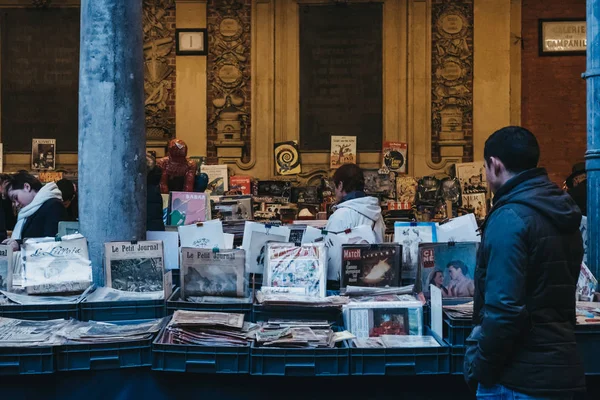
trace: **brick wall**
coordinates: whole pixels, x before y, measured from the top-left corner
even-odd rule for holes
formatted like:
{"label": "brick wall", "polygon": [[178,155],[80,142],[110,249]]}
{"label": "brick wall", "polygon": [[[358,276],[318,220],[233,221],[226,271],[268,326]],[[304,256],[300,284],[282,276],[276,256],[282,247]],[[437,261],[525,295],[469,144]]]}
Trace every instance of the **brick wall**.
{"label": "brick wall", "polygon": [[586,85],[581,75],[585,70],[585,56],[539,57],[538,18],[585,18],[586,0],[522,0],[522,33],[523,39],[522,62],[522,125],[532,131],[538,138],[541,149],[541,165],[548,169],[551,179],[560,184],[570,173],[573,164],[584,160],[586,148]]}

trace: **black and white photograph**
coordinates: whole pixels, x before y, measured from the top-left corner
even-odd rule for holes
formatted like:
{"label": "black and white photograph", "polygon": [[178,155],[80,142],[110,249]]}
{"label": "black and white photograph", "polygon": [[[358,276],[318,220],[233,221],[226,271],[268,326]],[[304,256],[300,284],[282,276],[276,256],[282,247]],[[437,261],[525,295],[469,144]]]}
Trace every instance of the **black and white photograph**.
{"label": "black and white photograph", "polygon": [[488,189],[487,188],[485,168],[483,162],[473,162],[469,163],[463,163],[455,164],[455,173],[460,182],[462,194],[482,193],[486,193]]}
{"label": "black and white photograph", "polygon": [[36,139],[32,139],[31,168],[34,170],[55,170],[56,164],[56,139]]}
{"label": "black and white photograph", "polygon": [[136,292],[155,292],[164,290],[164,263],[163,246],[162,242],[156,241],[145,241],[141,242],[110,242],[105,244],[105,250],[106,286],[111,287],[118,290]]}
{"label": "black and white photograph", "polygon": [[190,296],[211,296],[242,297],[246,295],[245,262],[245,254],[243,250],[228,250],[216,252],[209,249],[182,248],[182,269],[181,281],[182,295],[185,299]]}
{"label": "black and white photograph", "polygon": [[353,286],[382,287],[398,287],[400,282],[402,255],[402,248],[399,244],[387,243],[383,244],[353,245],[342,245],[342,274],[341,289],[349,285]]}

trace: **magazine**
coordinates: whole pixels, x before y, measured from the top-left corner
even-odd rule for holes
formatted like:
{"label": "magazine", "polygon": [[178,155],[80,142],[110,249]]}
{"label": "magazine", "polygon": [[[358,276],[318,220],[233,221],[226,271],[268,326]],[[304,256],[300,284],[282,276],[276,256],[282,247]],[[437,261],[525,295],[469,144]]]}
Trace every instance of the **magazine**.
{"label": "magazine", "polygon": [[435,223],[429,222],[420,222],[416,223],[410,222],[396,222],[394,226],[394,242],[398,243],[402,245],[402,254],[403,258],[402,265],[402,274],[403,284],[413,282],[416,278],[418,269],[419,247],[419,243],[428,242],[428,243],[437,242],[437,228]]}
{"label": "magazine", "polygon": [[174,225],[176,226],[193,224],[199,222],[203,222],[210,219],[210,210],[208,197],[206,193],[176,192],[170,192],[169,225]]}
{"label": "magazine", "polygon": [[208,185],[206,191],[211,196],[222,196],[229,190],[228,169],[227,165],[201,165],[201,172],[208,174]]}
{"label": "magazine", "polygon": [[56,156],[56,139],[38,139],[34,138],[32,141],[31,166],[32,170],[55,170]]}
{"label": "magazine", "polygon": [[357,286],[384,287],[395,287],[399,286],[400,280],[402,256],[402,246],[395,244],[370,244],[354,245],[350,244],[342,245],[342,278],[340,286],[342,290],[348,285]]}
{"label": "magazine", "polygon": [[383,158],[382,166],[390,171],[404,174],[407,170],[407,143],[387,141],[383,143],[383,150],[382,154]]}

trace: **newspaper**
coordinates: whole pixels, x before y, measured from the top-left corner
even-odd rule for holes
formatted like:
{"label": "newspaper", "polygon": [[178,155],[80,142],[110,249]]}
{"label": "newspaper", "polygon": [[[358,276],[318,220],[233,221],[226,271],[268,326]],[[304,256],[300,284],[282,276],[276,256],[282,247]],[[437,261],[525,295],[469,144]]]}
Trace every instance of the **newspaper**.
{"label": "newspaper", "polygon": [[401,287],[384,287],[380,288],[374,287],[369,287],[347,286],[344,294],[348,296],[378,295],[393,294],[409,294],[413,293],[414,284]]}
{"label": "newspaper", "polygon": [[386,348],[392,348],[396,347],[405,348],[436,347],[441,347],[439,343],[431,336],[419,336],[397,335],[381,335],[381,339]]}
{"label": "newspaper", "polygon": [[186,301],[193,303],[226,304],[253,304],[253,296],[250,294],[249,296],[241,298],[233,297],[204,296],[191,296],[186,298]]}
{"label": "newspaper", "polygon": [[319,307],[339,307],[350,302],[349,298],[344,296],[331,296],[322,298],[290,294],[265,294],[260,291],[256,293],[256,299],[259,304],[270,305],[297,305]]}
{"label": "newspaper", "polygon": [[212,312],[200,312],[180,310],[176,310],[169,325],[181,327],[184,326],[215,326],[236,328],[241,329],[244,323],[244,314]]}
{"label": "newspaper", "polygon": [[12,304],[21,305],[39,305],[62,304],[77,303],[82,297],[82,295],[60,296],[38,296],[19,294],[4,291],[0,291],[3,297],[0,297],[0,305],[8,305]]}
{"label": "newspaper", "polygon": [[140,323],[119,324],[90,321],[86,322],[76,321],[60,330],[57,334],[64,337],[68,343],[97,343],[118,342],[150,339],[166,324],[166,318],[162,318]]}
{"label": "newspaper", "polygon": [[214,251],[210,249],[182,247],[181,273],[181,291],[183,299],[192,296],[207,296],[243,297],[247,294],[248,282],[245,275],[245,250],[224,250]]}
{"label": "newspaper", "polygon": [[106,286],[119,290],[134,292],[155,292],[165,290],[165,277],[163,247],[163,243],[159,241],[142,241],[140,242],[111,242],[105,244],[105,260]]}
{"label": "newspaper", "polygon": [[55,333],[72,322],[63,320],[34,321],[4,318],[0,318],[0,347],[21,347],[52,346],[64,343],[64,339]]}
{"label": "newspaper", "polygon": [[151,300],[160,300],[164,299],[164,291],[152,292],[132,292],[119,290],[107,287],[98,287],[91,293],[85,297],[84,302],[95,302],[118,301],[128,301]]}

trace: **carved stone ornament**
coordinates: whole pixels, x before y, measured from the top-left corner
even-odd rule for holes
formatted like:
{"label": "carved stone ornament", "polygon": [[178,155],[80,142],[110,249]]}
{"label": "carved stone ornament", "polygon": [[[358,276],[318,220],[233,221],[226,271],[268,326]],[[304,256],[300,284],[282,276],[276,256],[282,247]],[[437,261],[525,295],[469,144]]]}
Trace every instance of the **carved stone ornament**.
{"label": "carved stone ornament", "polygon": [[432,108],[431,155],[432,168],[443,168],[445,161],[472,161],[473,155],[473,0],[432,0]]}
{"label": "carved stone ornament", "polygon": [[174,71],[174,67],[170,65],[169,60],[172,56],[175,33],[166,20],[168,11],[174,7],[174,0],[144,0],[143,4],[144,62],[145,75],[144,86],[146,98],[145,102],[147,139],[168,139],[174,134],[174,116],[169,112],[168,101],[172,96],[172,85],[170,77]]}
{"label": "carved stone ornament", "polygon": [[208,0],[208,33],[209,37],[208,76],[209,85],[208,92],[208,155],[214,162],[216,157],[221,162],[233,162],[246,159],[250,152],[250,95],[251,90],[250,51],[250,20],[251,6],[245,0]]}

